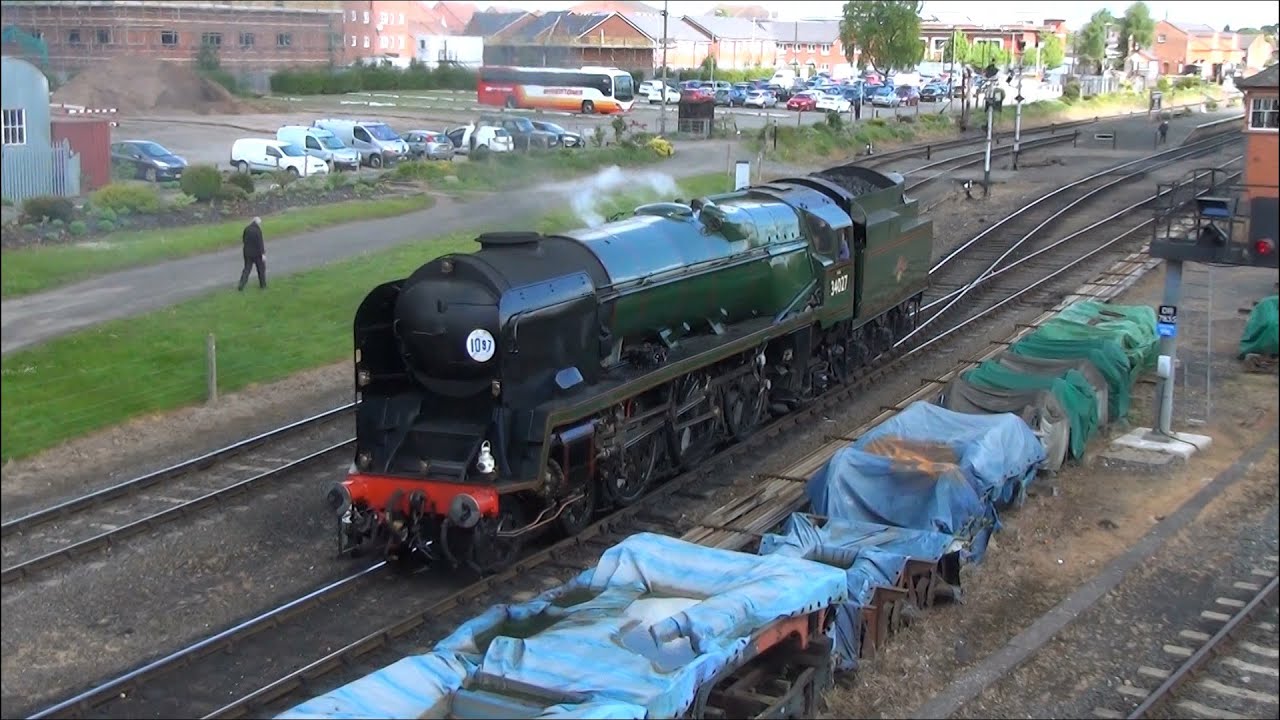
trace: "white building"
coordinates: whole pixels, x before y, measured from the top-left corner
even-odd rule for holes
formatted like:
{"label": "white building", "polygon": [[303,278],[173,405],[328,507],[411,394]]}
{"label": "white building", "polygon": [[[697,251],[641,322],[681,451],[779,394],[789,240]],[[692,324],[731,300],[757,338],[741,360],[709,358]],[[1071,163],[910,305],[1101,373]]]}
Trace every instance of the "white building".
{"label": "white building", "polygon": [[479,68],[483,63],[484,38],[479,36],[437,35],[420,34],[415,36],[415,44],[414,57],[421,63],[431,68],[435,68],[441,63],[458,65],[469,68]]}

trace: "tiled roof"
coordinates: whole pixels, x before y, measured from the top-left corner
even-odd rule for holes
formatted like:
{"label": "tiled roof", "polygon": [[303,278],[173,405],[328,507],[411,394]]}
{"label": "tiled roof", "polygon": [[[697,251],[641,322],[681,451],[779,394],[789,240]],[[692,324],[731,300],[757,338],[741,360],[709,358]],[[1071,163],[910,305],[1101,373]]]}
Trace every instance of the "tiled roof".
{"label": "tiled roof", "polygon": [[546,13],[513,31],[507,39],[516,40],[538,40],[547,37],[563,37],[578,38],[610,17],[613,13],[605,13],[581,15],[565,11],[555,11]]}
{"label": "tiled roof", "polygon": [[733,17],[697,16],[686,16],[683,19],[697,28],[705,31],[713,37],[732,40],[749,39],[767,39],[769,34],[755,22],[749,19]]}
{"label": "tiled roof", "polygon": [[791,43],[795,42],[820,44],[833,43],[839,39],[840,25],[839,21],[817,21],[783,22],[768,21],[759,23],[769,36],[778,42]]}
{"label": "tiled roof", "polygon": [[488,37],[494,35],[529,14],[523,11],[497,13],[479,12],[474,14],[468,23],[463,34],[471,36],[477,36]]}
{"label": "tiled roof", "polygon": [[1274,64],[1257,73],[1236,82],[1235,84],[1237,88],[1242,88],[1275,89],[1280,88],[1280,64]]}
{"label": "tiled roof", "polygon": [[1168,21],[1171,25],[1185,33],[1193,35],[1211,35],[1216,32],[1215,28],[1202,23],[1191,23]]}
{"label": "tiled roof", "polygon": [[[620,15],[637,27],[642,32],[656,42],[660,42],[663,36],[663,19],[661,15],[656,13],[620,13]],[[667,28],[667,36],[670,40],[679,41],[709,41],[708,36],[677,17],[669,17]]]}

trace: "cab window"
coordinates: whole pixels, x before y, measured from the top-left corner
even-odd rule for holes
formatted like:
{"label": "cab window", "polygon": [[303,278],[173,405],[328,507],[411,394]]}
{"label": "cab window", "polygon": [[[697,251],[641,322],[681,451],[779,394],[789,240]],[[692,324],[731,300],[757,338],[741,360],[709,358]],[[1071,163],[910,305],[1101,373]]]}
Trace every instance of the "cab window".
{"label": "cab window", "polygon": [[371,137],[365,129],[361,127],[356,127],[353,131],[353,136],[356,140],[364,142],[371,142]]}
{"label": "cab window", "polygon": [[312,136],[306,136],[306,149],[312,149],[319,150],[321,149],[318,141]]}

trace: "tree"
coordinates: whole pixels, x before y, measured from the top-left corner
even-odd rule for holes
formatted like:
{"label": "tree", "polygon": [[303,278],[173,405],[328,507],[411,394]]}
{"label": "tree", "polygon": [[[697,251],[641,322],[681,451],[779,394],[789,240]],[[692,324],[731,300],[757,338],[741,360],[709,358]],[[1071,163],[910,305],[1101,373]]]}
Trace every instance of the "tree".
{"label": "tree", "polygon": [[1029,67],[1033,68],[1038,67],[1040,54],[1039,48],[1029,47],[1022,52],[1020,63],[1021,67]]}
{"label": "tree", "polygon": [[1043,66],[1047,71],[1059,67],[1063,64],[1065,57],[1065,51],[1062,40],[1057,35],[1049,35],[1044,41],[1040,50],[1040,58]]}
{"label": "tree", "polygon": [[1140,0],[1127,8],[1120,22],[1120,36],[1118,46],[1121,58],[1126,58],[1133,51],[1150,46],[1153,42],[1155,23],[1146,4]]}
{"label": "tree", "polygon": [[1223,28],[1223,33],[1229,33],[1233,31],[1231,31],[1231,27],[1229,24],[1225,24]]}
{"label": "tree", "polygon": [[942,62],[954,62],[958,64],[963,64],[969,60],[971,52],[971,46],[966,35],[960,31],[954,31],[944,46]]}
{"label": "tree", "polygon": [[915,0],[852,0],[845,4],[840,25],[840,36],[850,63],[854,62],[855,47],[860,53],[860,64],[868,65],[878,72],[888,72],[913,68],[924,58],[925,47],[920,38],[920,13],[922,2]]}
{"label": "tree", "polygon": [[1095,12],[1088,22],[1076,37],[1077,42],[1076,53],[1077,58],[1091,64],[1097,72],[1101,72],[1102,66],[1106,58],[1106,52],[1108,29],[1116,20],[1106,9]]}

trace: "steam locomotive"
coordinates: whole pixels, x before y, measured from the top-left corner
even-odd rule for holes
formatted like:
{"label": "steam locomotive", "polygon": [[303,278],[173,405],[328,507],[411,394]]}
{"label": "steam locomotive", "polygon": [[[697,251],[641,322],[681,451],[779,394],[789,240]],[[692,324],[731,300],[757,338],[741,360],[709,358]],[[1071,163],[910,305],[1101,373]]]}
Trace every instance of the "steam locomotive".
{"label": "steam locomotive", "polygon": [[509,564],[527,541],[544,532],[579,533],[599,511],[636,504],[657,482],[687,469],[837,384],[915,327],[931,259],[934,226],[905,193],[903,177],[856,166],[845,166],[685,202],[663,202],[639,206],[630,218],[558,235],[517,232],[481,234],[477,252],[439,256],[406,277],[377,286],[364,298],[353,321],[357,435],[354,461],[347,477],[332,488],[326,499],[339,519],[340,552],[381,546],[390,560],[440,563],[489,573]]}

